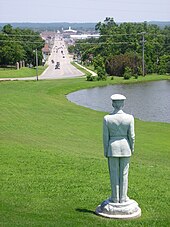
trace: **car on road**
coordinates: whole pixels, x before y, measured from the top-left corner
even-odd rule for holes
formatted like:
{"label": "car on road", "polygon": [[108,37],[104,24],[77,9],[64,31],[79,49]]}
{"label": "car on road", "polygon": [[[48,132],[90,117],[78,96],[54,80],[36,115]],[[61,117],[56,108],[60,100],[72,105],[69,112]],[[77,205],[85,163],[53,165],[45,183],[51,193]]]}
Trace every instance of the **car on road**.
{"label": "car on road", "polygon": [[60,69],[60,66],[59,65],[55,65],[55,69]]}
{"label": "car on road", "polygon": [[55,66],[55,69],[60,69],[60,62],[57,62]]}

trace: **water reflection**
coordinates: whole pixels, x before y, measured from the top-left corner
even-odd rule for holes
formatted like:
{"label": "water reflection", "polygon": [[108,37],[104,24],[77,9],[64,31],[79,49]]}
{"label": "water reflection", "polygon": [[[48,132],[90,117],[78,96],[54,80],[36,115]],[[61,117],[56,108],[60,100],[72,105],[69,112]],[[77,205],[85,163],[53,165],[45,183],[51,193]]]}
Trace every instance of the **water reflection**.
{"label": "water reflection", "polygon": [[75,92],[68,95],[67,98],[71,101],[75,103],[95,110],[108,112],[112,111],[110,96],[115,93],[121,93],[127,97],[125,104],[124,111],[134,115],[134,117],[147,121],[170,122],[170,81],[160,81],[156,82],[150,82],[137,84],[119,85],[113,85],[102,87],[98,87],[90,89],[86,89]]}

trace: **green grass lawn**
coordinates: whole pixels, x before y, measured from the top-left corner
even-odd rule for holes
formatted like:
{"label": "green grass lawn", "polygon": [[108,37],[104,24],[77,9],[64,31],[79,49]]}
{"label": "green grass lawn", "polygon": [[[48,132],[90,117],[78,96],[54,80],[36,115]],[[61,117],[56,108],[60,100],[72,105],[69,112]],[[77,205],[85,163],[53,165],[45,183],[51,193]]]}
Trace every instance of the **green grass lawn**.
{"label": "green grass lawn", "polygon": [[[135,154],[131,159],[130,173],[129,178],[129,196],[138,202],[142,210],[142,215],[140,219],[126,221],[122,220],[114,220],[102,218],[94,214],[97,205],[110,196],[110,186],[107,165],[107,160],[103,157],[102,136],[102,127],[103,117],[106,113],[94,111],[87,108],[76,105],[68,101],[65,96],[68,93],[79,89],[116,83],[127,82],[119,78],[112,81],[100,82],[88,82],[82,79],[51,80],[53,81],[24,81],[0,82],[0,90],[1,116],[0,121],[1,177],[0,185],[1,197],[1,216],[0,218],[1,226],[29,226],[42,227],[55,226],[60,227],[71,226],[75,227],[80,226],[86,226],[90,227],[99,226],[132,227],[144,226],[151,227],[155,226],[160,227],[170,226],[169,204],[170,194],[169,190],[170,158],[170,124],[166,123],[154,123],[135,120],[136,138]],[[146,77],[138,80],[150,80]],[[135,79],[131,79],[127,83],[136,81]],[[168,77],[159,77],[160,80]],[[150,76],[151,81],[155,76]]]}
{"label": "green grass lawn", "polygon": [[[18,70],[14,69],[1,69],[0,72],[0,78],[19,78],[28,77],[32,77],[36,76],[36,68],[30,68],[24,67]],[[46,66],[39,66],[38,69],[38,75],[43,74],[41,73],[45,70]]]}

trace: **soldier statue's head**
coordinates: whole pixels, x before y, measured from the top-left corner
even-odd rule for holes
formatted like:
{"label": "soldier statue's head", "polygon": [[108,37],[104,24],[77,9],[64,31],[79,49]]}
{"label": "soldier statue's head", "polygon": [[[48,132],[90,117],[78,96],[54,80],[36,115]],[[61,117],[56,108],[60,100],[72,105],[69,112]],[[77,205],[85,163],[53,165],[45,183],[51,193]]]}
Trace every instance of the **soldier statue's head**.
{"label": "soldier statue's head", "polygon": [[118,94],[114,94],[111,96],[112,104],[112,105],[115,110],[119,110],[123,109],[124,105],[124,100],[125,102],[126,98],[124,95]]}

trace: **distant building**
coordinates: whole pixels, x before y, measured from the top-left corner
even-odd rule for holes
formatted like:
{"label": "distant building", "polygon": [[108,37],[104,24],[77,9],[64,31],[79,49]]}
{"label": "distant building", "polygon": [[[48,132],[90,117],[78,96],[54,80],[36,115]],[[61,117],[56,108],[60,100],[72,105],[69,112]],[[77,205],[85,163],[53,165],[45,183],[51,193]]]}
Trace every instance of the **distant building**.
{"label": "distant building", "polygon": [[51,53],[49,46],[48,42],[47,44],[46,42],[43,48],[42,47],[42,52],[43,58],[46,62],[48,55],[50,55],[50,51]]}
{"label": "distant building", "polygon": [[72,29],[71,28],[70,26],[68,30],[63,30],[63,33],[67,33],[72,34],[73,32],[73,34],[77,33],[77,31]]}
{"label": "distant building", "polygon": [[45,31],[40,34],[42,38],[42,39],[46,40],[49,39],[53,39],[54,38],[56,33],[54,32],[49,31]]}
{"label": "distant building", "polygon": [[63,36],[63,38],[70,38],[71,35],[73,35],[77,34],[77,31],[72,29],[71,28],[70,26],[69,29],[65,30],[62,30]]}
{"label": "distant building", "polygon": [[95,38],[99,38],[100,36],[100,34],[83,34],[77,35],[73,34],[75,35],[70,35],[70,38],[75,39],[73,40],[80,39],[84,39]]}
{"label": "distant building", "polygon": [[45,31],[41,33],[41,36],[44,41],[45,39],[45,44],[43,48],[42,49],[43,61],[45,62],[50,54],[53,46],[54,45],[54,41],[56,34],[56,32],[50,31]]}

